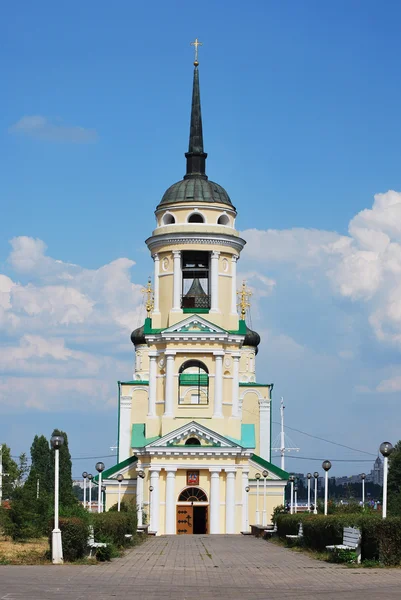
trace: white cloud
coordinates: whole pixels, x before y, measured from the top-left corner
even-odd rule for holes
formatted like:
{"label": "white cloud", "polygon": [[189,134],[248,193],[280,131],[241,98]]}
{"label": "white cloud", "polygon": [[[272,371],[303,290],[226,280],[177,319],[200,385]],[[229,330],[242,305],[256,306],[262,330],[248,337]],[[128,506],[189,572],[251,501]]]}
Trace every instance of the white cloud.
{"label": "white cloud", "polygon": [[25,135],[31,137],[42,140],[57,142],[82,143],[88,143],[96,141],[98,136],[96,130],[70,125],[64,125],[60,119],[51,119],[37,114],[32,116],[24,116],[9,128],[9,132],[13,134]]}

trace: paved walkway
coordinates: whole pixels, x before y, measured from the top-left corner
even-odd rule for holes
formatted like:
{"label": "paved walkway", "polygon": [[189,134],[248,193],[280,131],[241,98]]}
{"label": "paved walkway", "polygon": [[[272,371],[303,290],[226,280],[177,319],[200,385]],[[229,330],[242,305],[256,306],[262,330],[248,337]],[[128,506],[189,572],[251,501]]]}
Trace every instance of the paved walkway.
{"label": "paved walkway", "polygon": [[119,559],[97,566],[0,566],[0,600],[103,600],[107,599],[128,600],[193,600],[197,599],[240,600],[287,600],[291,599],[326,600],[338,599],[345,600],[392,600],[401,598],[401,569],[351,569],[314,560],[307,556],[249,536],[175,536],[151,538]]}

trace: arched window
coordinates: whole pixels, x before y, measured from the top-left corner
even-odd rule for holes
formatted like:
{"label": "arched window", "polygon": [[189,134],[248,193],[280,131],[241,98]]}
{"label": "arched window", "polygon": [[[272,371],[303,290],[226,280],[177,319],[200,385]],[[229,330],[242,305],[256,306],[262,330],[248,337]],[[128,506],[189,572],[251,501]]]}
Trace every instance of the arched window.
{"label": "arched window", "polygon": [[201,444],[199,439],[194,437],[190,437],[185,441],[185,445],[192,446],[200,446]]}
{"label": "arched window", "polygon": [[202,214],[198,213],[192,213],[188,218],[188,223],[204,223],[205,221],[205,220]]}
{"label": "arched window", "polygon": [[229,223],[229,217],[225,214],[222,215],[218,217],[217,223],[223,225],[228,225]]}
{"label": "arched window", "polygon": [[175,217],[170,213],[165,213],[162,220],[163,221],[163,225],[167,225],[174,224],[175,222]]}
{"label": "arched window", "polygon": [[182,491],[178,499],[179,502],[207,502],[208,500],[206,495],[201,489],[193,487],[189,487]]}
{"label": "arched window", "polygon": [[178,400],[179,404],[188,405],[208,405],[209,380],[208,370],[205,364],[197,360],[188,360],[179,368],[179,396]]}

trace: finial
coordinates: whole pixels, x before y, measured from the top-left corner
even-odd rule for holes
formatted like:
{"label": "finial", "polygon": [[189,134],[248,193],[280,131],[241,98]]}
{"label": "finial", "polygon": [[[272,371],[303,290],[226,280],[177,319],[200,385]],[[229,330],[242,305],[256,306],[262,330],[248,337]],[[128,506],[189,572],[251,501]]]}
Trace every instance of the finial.
{"label": "finial", "polygon": [[154,300],[153,291],[151,283],[151,279],[149,276],[148,282],[146,288],[143,288],[142,291],[143,294],[146,294],[147,298],[146,296],[145,308],[147,312],[147,317],[149,318],[153,310],[154,306]]}
{"label": "finial", "polygon": [[246,287],[246,283],[247,282],[243,281],[240,291],[237,292],[237,294],[240,298],[240,300],[238,304],[237,305],[240,309],[241,316],[241,320],[245,320],[246,312],[247,308],[251,307],[250,306],[250,302],[249,301],[252,294],[251,290]]}
{"label": "finial", "polygon": [[190,43],[190,45],[195,47],[195,54],[194,65],[196,68],[199,64],[198,59],[198,46],[202,46],[203,44],[203,43],[198,41],[198,38],[196,38],[195,41]]}

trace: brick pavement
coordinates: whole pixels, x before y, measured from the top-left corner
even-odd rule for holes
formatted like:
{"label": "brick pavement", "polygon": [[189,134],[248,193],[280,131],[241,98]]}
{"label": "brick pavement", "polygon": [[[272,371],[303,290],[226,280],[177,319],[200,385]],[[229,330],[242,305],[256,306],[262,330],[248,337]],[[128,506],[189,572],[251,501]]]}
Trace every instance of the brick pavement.
{"label": "brick pavement", "polygon": [[145,543],[129,552],[124,557],[105,564],[93,566],[0,566],[0,600],[103,600],[107,599],[126,600],[193,600],[197,598],[226,600],[291,600],[308,598],[308,600],[332,599],[351,600],[390,600],[401,597],[401,569],[352,569],[315,560],[307,556],[249,536],[230,536],[226,535],[200,536],[167,536],[148,539]]}

